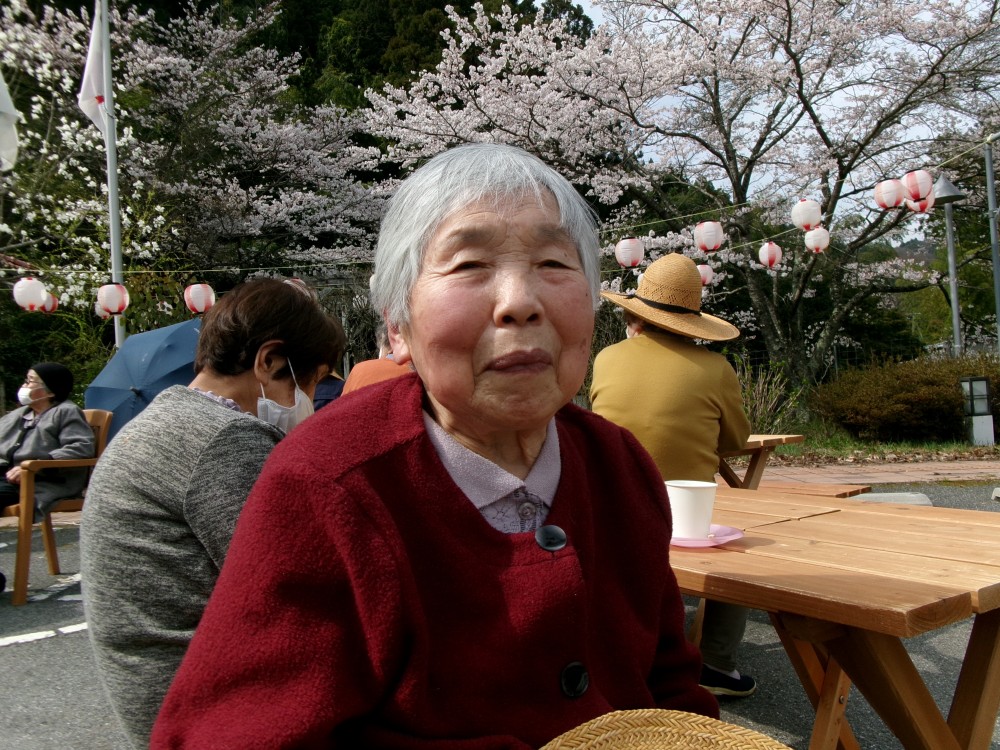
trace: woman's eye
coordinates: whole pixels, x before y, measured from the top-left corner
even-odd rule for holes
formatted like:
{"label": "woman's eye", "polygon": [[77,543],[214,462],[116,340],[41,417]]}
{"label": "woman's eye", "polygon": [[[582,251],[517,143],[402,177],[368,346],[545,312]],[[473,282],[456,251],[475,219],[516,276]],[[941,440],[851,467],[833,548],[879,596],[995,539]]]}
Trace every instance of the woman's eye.
{"label": "woman's eye", "polygon": [[565,262],[555,259],[550,259],[543,261],[542,266],[548,268],[568,268],[568,266]]}
{"label": "woman's eye", "polygon": [[455,271],[461,271],[478,269],[483,267],[483,263],[479,261],[470,260],[468,261],[464,261],[455,265],[452,270]]}

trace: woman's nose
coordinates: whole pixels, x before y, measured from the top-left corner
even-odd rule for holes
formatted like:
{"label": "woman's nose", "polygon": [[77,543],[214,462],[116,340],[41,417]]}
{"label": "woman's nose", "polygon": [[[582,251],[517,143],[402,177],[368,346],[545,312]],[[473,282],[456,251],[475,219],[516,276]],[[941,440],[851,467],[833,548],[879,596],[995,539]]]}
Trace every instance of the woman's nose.
{"label": "woman's nose", "polygon": [[523,325],[539,322],[543,316],[543,309],[537,276],[530,271],[499,272],[495,285],[496,297],[494,316],[496,325]]}

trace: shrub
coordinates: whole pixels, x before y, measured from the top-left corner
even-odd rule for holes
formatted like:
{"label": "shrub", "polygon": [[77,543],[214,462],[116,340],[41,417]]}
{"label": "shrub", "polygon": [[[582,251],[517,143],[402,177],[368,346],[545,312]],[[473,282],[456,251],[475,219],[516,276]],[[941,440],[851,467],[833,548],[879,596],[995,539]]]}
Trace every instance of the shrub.
{"label": "shrub", "polygon": [[975,354],[952,359],[924,357],[906,362],[885,364],[846,372],[834,381],[818,386],[812,396],[810,406],[820,416],[839,424],[856,437],[868,440],[924,440],[943,441],[959,439],[965,435],[964,403],[958,379],[968,376],[984,376],[989,377],[993,410],[997,410],[1000,382],[1000,362],[995,355]]}
{"label": "shrub", "polygon": [[758,434],[781,434],[790,431],[795,419],[803,391],[802,387],[792,388],[783,368],[769,363],[753,367],[745,356],[731,356],[741,388],[743,403],[753,431]]}

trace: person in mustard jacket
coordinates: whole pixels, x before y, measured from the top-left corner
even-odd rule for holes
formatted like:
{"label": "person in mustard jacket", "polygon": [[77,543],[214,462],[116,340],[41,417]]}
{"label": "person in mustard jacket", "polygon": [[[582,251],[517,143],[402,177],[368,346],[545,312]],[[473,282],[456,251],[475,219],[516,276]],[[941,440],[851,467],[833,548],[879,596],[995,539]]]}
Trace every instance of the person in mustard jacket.
{"label": "person in mustard jacket", "polygon": [[[743,448],[751,428],[743,408],[741,390],[735,371],[724,356],[699,345],[695,340],[722,341],[737,338],[739,329],[725,321],[701,311],[702,282],[694,261],[680,254],[668,254],[649,265],[634,294],[603,292],[601,296],[624,309],[627,339],[602,350],[594,361],[591,394],[592,411],[631,431],[653,458],[664,480],[681,479],[714,482],[721,452]],[[756,690],[755,679],[736,670],[735,657],[745,629],[748,610],[737,606],[707,601],[701,645],[704,662],[701,684],[716,695],[747,696]]]}

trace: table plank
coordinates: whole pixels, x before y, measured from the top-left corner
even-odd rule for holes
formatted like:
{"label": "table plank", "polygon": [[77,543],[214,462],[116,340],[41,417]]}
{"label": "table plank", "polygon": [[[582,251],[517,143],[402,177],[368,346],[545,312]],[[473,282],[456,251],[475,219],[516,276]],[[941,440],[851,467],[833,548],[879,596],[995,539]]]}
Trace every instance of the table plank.
{"label": "table plank", "polygon": [[786,523],[770,525],[767,532],[780,536],[841,545],[846,548],[875,549],[913,555],[940,560],[954,560],[1000,566],[1000,528],[961,523],[943,525],[917,518],[903,519],[877,514],[858,514],[851,511],[843,511]]}
{"label": "table plank", "polygon": [[858,500],[800,493],[783,493],[779,491],[730,487],[723,485],[718,485],[716,495],[716,505],[723,501],[730,503],[741,501],[755,504],[782,503],[799,507],[817,507],[826,511],[855,507],[859,504]]}
{"label": "table plank", "polygon": [[[765,500],[762,494],[753,498],[753,504],[748,503],[742,493],[756,493],[756,490],[724,490],[720,488],[717,492],[714,510],[724,513],[730,511],[770,516],[776,520],[799,519],[843,510],[834,499],[831,503],[821,504],[801,500],[800,496],[812,499],[812,496],[780,495],[768,493]],[[827,500],[830,498],[815,498]],[[734,495],[735,491],[741,495]]]}
{"label": "table plank", "polygon": [[[808,563],[797,564],[791,571],[787,560],[756,554],[739,554],[738,550],[719,548],[694,549],[670,547],[671,564],[681,589],[686,594],[716,599],[770,612],[781,611],[804,615],[905,637],[932,630],[968,617],[973,613],[971,594],[960,585],[950,586],[932,582],[918,582],[835,569]],[[749,541],[745,539],[725,545],[730,548]]]}
{"label": "table plank", "polygon": [[956,580],[962,581],[961,588],[970,591],[974,610],[978,612],[1000,608],[1000,567],[980,562],[943,559],[936,560],[933,567],[914,560],[912,554],[853,547],[847,550],[844,544],[789,537],[789,524],[753,528],[743,540],[727,544],[727,548],[745,549],[748,554],[763,555],[782,559],[794,564],[815,564],[835,569],[917,582],[937,583],[950,588]]}
{"label": "table plank", "polygon": [[824,483],[796,482],[785,480],[761,480],[756,489],[760,491],[814,495],[836,497],[853,497],[871,491],[871,485],[836,483]]}

